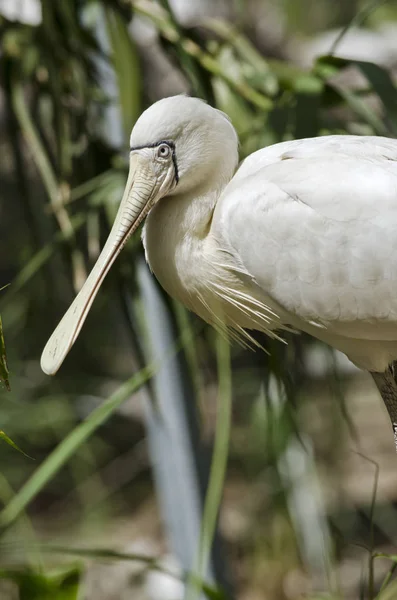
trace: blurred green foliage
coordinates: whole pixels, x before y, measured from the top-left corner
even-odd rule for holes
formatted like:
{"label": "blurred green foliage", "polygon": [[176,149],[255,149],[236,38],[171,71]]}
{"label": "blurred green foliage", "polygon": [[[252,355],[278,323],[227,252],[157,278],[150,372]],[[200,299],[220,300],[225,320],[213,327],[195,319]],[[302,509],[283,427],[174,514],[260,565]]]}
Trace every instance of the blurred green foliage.
{"label": "blurred green foliage", "polygon": [[54,574],[40,574],[36,572],[22,571],[8,571],[4,570],[0,572],[0,579],[4,579],[15,582],[18,586],[19,600],[77,600],[79,591],[80,571],[78,568],[64,572],[58,572]]}
{"label": "blurred green foliage", "polygon": [[[64,533],[69,528],[84,541],[91,523],[97,528],[121,515],[130,515],[153,494],[148,462],[138,451],[145,437],[141,413],[121,403],[134,392],[133,405],[152,396],[147,384],[153,371],[145,363],[141,337],[143,309],[134,270],[141,251],[138,236],[128,245],[115,266],[69,359],[53,381],[41,374],[38,359],[45,341],[94,262],[118,206],[126,176],[129,131],[142,110],[155,98],[145,85],[147,56],[130,31],[131,19],[143,18],[152,25],[161,51],[186,84],[186,89],[229,114],[240,138],[242,158],[261,147],[284,140],[337,133],[397,136],[397,97],[394,75],[376,64],[324,55],[308,71],[284,59],[281,47],[278,56],[265,56],[254,40],[244,16],[244,1],[236,2],[238,19],[205,21],[200,27],[184,27],[178,22],[167,1],[143,0],[41,0],[42,22],[35,26],[0,18],[1,146],[4,150],[2,198],[8,204],[0,246],[0,283],[13,282],[0,298],[13,381],[12,392],[1,397],[0,424],[36,462],[6,449],[1,456],[0,498],[4,504],[0,522],[6,530],[0,544],[2,562],[26,563],[13,558],[13,547],[23,547],[27,537],[40,538],[54,526]],[[244,557],[245,570],[236,579],[261,586],[272,599],[284,598],[285,576],[303,565],[287,506],[288,488],[280,476],[279,462],[292,436],[304,433],[298,410],[314,406],[303,390],[309,379],[302,366],[302,352],[312,342],[293,338],[288,348],[260,339],[270,357],[231,347],[231,369],[216,361],[217,347],[213,333],[180,307],[173,308],[182,346],[200,409],[203,441],[214,431],[212,387],[219,373],[224,394],[234,401],[229,462],[229,482],[238,478],[251,493],[249,536],[235,545]],[[363,2],[282,0],[288,32],[306,35],[330,26],[344,26],[368,4]],[[47,576],[35,558],[32,570],[4,569],[0,575],[17,583],[21,600],[77,598],[80,571]],[[220,484],[226,464],[227,428],[218,429],[217,445],[222,447],[214,467],[214,485],[203,530],[202,564],[211,540],[221,494]],[[349,431],[343,419],[343,393],[329,411],[327,434],[331,442],[321,448],[330,469],[337,460]],[[366,588],[368,597],[384,600],[395,597],[394,565],[377,597],[374,580]],[[389,2],[366,16],[368,25],[397,16],[395,3]],[[122,132],[116,147],[109,132],[109,113],[118,110]],[[340,552],[354,520],[350,514],[345,528],[335,534],[336,555]],[[9,381],[0,321],[0,380]],[[349,86],[340,77],[350,68],[361,73],[359,85]],[[109,70],[113,75],[114,95],[108,94],[102,82]],[[279,402],[273,381],[287,392],[289,402]],[[209,598],[223,598],[221,591],[204,589]],[[336,435],[340,441],[338,449],[331,444]],[[225,404],[224,426],[229,418]],[[370,558],[378,555],[371,545]]]}
{"label": "blurred green foliage", "polygon": [[6,350],[3,332],[2,321],[0,316],[0,381],[2,381],[8,390],[10,390],[9,377],[9,372],[7,364],[6,354]]}

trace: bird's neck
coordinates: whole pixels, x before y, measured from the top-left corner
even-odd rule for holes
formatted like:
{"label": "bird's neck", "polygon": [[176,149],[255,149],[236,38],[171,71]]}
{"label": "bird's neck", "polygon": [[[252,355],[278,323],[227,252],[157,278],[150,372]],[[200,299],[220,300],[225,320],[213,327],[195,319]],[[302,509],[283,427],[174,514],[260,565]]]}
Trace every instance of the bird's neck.
{"label": "bird's neck", "polygon": [[147,233],[155,232],[162,237],[162,232],[177,245],[187,239],[201,241],[208,235],[210,228],[214,210],[218,199],[227,182],[224,182],[215,188],[210,186],[203,185],[199,186],[194,189],[183,194],[168,196],[160,200],[156,206],[152,209],[147,219],[146,229]]}
{"label": "bird's neck", "polygon": [[180,219],[179,224],[179,232],[184,236],[188,236],[200,242],[208,235],[210,228],[215,207],[220,194],[220,190],[209,190],[198,194],[188,194],[181,198],[181,202],[176,198],[174,203],[175,207],[175,217]]}
{"label": "bird's neck", "polygon": [[205,277],[205,266],[204,262],[205,245],[210,234],[213,213],[218,199],[226,183],[214,189],[203,186],[190,192],[161,199],[148,216],[143,235],[143,239],[147,260],[152,270],[161,284],[170,295],[188,304],[187,295],[194,293],[198,283],[196,278]]}

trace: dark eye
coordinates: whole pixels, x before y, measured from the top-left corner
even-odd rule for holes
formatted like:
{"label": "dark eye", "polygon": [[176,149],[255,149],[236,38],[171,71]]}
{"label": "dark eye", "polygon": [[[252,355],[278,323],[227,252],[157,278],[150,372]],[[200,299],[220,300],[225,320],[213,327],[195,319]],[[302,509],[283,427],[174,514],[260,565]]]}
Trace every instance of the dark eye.
{"label": "dark eye", "polygon": [[169,157],[171,152],[169,145],[164,143],[159,145],[157,151],[157,156],[160,158],[165,159]]}

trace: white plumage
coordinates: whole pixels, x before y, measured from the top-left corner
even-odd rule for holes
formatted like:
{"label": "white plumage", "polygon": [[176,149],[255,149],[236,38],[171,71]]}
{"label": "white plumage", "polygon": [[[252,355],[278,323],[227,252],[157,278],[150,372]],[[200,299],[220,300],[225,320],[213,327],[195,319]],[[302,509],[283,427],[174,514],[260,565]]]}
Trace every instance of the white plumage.
{"label": "white plumage", "polygon": [[318,337],[345,352],[359,367],[382,372],[397,355],[397,261],[392,261],[397,249],[397,142],[383,138],[344,136],[331,136],[283,143],[258,151],[246,160],[219,200],[214,214],[213,229],[221,234],[260,289],[279,305],[283,321]]}
{"label": "white plumage", "polygon": [[131,134],[131,168],[129,180],[112,233],[91,277],[46,346],[42,360],[43,370],[55,373],[75,340],[102,279],[128,237],[147,214],[143,237],[148,263],[165,290],[216,327],[225,321],[234,337],[250,338],[244,329],[260,329],[273,336],[282,336],[283,327],[305,331],[341,350],[358,366],[373,372],[384,372],[397,357],[397,141],[378,137],[332,136],[285,142],[260,150],[247,158],[238,169],[238,138],[230,122],[224,114],[195,98],[177,96],[159,101],[142,114]]}

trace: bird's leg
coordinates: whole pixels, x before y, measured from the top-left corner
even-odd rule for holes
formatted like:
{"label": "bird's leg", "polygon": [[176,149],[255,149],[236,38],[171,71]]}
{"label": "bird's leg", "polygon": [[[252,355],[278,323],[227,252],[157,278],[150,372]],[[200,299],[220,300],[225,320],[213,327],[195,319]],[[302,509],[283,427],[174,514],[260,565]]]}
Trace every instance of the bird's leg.
{"label": "bird's leg", "polygon": [[397,375],[396,371],[397,363],[392,363],[385,372],[370,372],[378,388],[386,407],[392,424],[395,444],[397,453]]}

